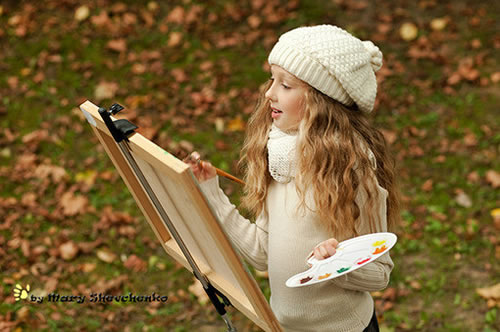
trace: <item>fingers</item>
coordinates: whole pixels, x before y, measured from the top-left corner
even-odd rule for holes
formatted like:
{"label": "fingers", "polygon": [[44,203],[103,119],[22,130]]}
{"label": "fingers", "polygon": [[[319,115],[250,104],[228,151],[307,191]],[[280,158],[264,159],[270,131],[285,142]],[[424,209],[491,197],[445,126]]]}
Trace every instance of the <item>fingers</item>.
{"label": "fingers", "polygon": [[338,245],[338,241],[336,239],[332,238],[331,238],[319,244],[314,250],[314,255],[317,260],[321,260],[332,256],[335,254],[337,245]]}
{"label": "fingers", "polygon": [[200,162],[201,160],[199,153],[195,151],[182,160],[184,161],[183,162],[187,163],[190,167],[193,173],[198,180],[200,180],[201,172]]}
{"label": "fingers", "polygon": [[185,158],[184,157],[183,162],[187,163],[192,164],[194,163],[199,164],[201,160],[201,157],[197,151],[194,151]]}
{"label": "fingers", "polygon": [[195,151],[182,160],[190,166],[193,173],[197,179],[201,182],[216,176],[216,169],[211,163],[206,161],[202,161],[200,154],[196,151]]}
{"label": "fingers", "polygon": [[216,168],[209,162],[201,161],[200,164],[202,176],[204,180],[207,180],[215,176],[216,176]]}
{"label": "fingers", "polygon": [[337,247],[339,243],[336,239],[332,238],[329,239],[325,242],[327,242],[334,248],[336,248]]}

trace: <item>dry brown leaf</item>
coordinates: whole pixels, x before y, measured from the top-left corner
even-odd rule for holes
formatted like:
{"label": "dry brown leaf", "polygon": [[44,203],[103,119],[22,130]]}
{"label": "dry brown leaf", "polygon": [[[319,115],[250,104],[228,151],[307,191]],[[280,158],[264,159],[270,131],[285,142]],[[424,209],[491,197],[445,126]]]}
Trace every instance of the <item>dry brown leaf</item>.
{"label": "dry brown leaf", "polygon": [[479,288],[477,288],[476,291],[480,296],[487,300],[493,299],[494,300],[500,305],[500,283],[497,284],[489,287]]}
{"label": "dry brown leaf", "polygon": [[185,23],[187,24],[191,24],[199,20],[199,18],[202,13],[203,9],[203,7],[199,5],[193,5],[189,10],[186,15],[185,18]]}
{"label": "dry brown leaf", "polygon": [[95,248],[102,244],[102,239],[97,239],[97,240],[90,242],[79,242],[78,245],[79,249],[84,253],[88,253],[92,252]]}
{"label": "dry brown leaf", "polygon": [[23,239],[21,242],[21,250],[23,254],[26,258],[30,258],[31,249],[30,246],[30,242],[27,240]]}
{"label": "dry brown leaf", "polygon": [[457,72],[454,72],[448,77],[447,82],[448,85],[454,85],[458,84],[461,80],[462,79],[461,75]]}
{"label": "dry brown leaf", "polygon": [[137,63],[133,64],[131,69],[132,73],[137,74],[143,74],[146,70],[146,66],[144,64],[140,63]]}
{"label": "dry brown leaf", "polygon": [[111,263],[115,261],[117,257],[114,253],[108,250],[104,249],[102,250],[98,250],[97,253],[97,257],[101,260],[107,263]]}
{"label": "dry brown leaf", "polygon": [[186,140],[182,140],[177,144],[184,150],[188,152],[192,152],[194,149],[194,145],[190,142]]}
{"label": "dry brown leaf", "polygon": [[39,129],[23,136],[22,141],[23,143],[27,144],[33,142],[38,142],[42,140],[47,140],[49,136],[48,130],[44,129]]}
{"label": "dry brown leaf", "polygon": [[117,83],[113,82],[108,82],[102,81],[96,86],[94,94],[96,99],[100,100],[105,99],[109,99],[114,98],[117,91],[119,87]]}
{"label": "dry brown leaf", "polygon": [[169,13],[166,19],[167,22],[172,23],[182,24],[184,20],[185,12],[184,8],[180,6],[177,6]]}
{"label": "dry brown leaf", "polygon": [[201,305],[203,305],[209,301],[209,298],[204,289],[203,286],[200,281],[195,278],[193,279],[194,283],[188,287],[189,292],[193,294],[197,297],[198,301]]}
{"label": "dry brown leaf", "polygon": [[412,280],[411,282],[410,280],[410,287],[414,289],[418,290],[422,288],[421,284],[417,281],[416,280]]}
{"label": "dry brown leaf", "polygon": [[476,38],[477,39],[473,39],[470,44],[472,48],[477,49],[479,49],[482,45],[481,41],[480,40]]}
{"label": "dry brown leaf", "polygon": [[236,117],[228,122],[227,129],[230,131],[243,131],[245,128],[245,124],[241,117],[239,116]]}
{"label": "dry brown leaf", "polygon": [[477,69],[473,68],[474,66],[474,59],[471,57],[466,57],[462,59],[461,59],[458,66],[458,72],[462,78],[466,79],[467,80],[472,81],[478,78],[479,76],[479,72]]}
{"label": "dry brown leaf", "polygon": [[73,216],[79,213],[84,213],[86,210],[88,205],[88,201],[87,197],[80,195],[75,196],[72,192],[69,192],[64,193],[59,201],[59,204],[62,209],[63,214],[67,216]]}
{"label": "dry brown leaf", "polygon": [[470,198],[466,193],[462,192],[461,192],[456,195],[455,200],[460,206],[468,208],[472,206],[472,202]]}
{"label": "dry brown leaf", "polygon": [[388,287],[386,290],[385,289],[382,295],[382,298],[385,300],[391,301],[395,301],[397,296],[397,292],[396,288],[392,287]]}
{"label": "dry brown leaf", "polygon": [[145,261],[141,260],[138,256],[134,255],[130,255],[124,263],[124,266],[128,269],[132,270],[136,272],[146,271],[147,267],[147,265]]}
{"label": "dry brown leaf", "polygon": [[153,11],[155,11],[159,9],[159,6],[157,2],[155,1],[149,1],[147,5],[148,10]]}
{"label": "dry brown leaf", "polygon": [[388,144],[392,145],[395,141],[397,139],[397,135],[396,132],[383,129],[379,130],[381,131],[384,137],[388,143]]}
{"label": "dry brown leaf", "polygon": [[96,292],[105,293],[113,289],[117,289],[119,287],[128,279],[128,275],[121,275],[109,281],[108,281],[104,279],[99,280],[92,288],[92,290]]}
{"label": "dry brown leaf", "polygon": [[54,183],[58,183],[62,180],[67,177],[66,170],[60,166],[50,165],[40,164],[34,171],[34,176],[38,178],[43,179],[50,177],[51,177]]}
{"label": "dry brown leaf", "polygon": [[176,47],[180,45],[182,41],[183,34],[180,32],[176,31],[171,33],[169,39],[167,43],[168,47]]}
{"label": "dry brown leaf", "polygon": [[141,17],[144,21],[144,25],[149,28],[154,24],[154,18],[152,14],[151,13],[147,11],[141,10],[140,15],[141,13]]}
{"label": "dry brown leaf", "polygon": [[87,273],[91,272],[95,269],[97,265],[94,263],[84,263],[80,265],[80,270],[83,272]]}
{"label": "dry brown leaf", "polygon": [[57,287],[58,283],[58,279],[54,277],[49,277],[44,283],[44,292],[47,293],[52,293]]}
{"label": "dry brown leaf", "polygon": [[437,163],[442,163],[446,161],[446,157],[444,155],[440,155],[438,156],[433,160]]}
{"label": "dry brown leaf", "polygon": [[385,34],[389,33],[392,28],[392,25],[388,23],[379,23],[377,26],[377,31],[380,33],[385,35]]}
{"label": "dry brown leaf", "polygon": [[446,18],[435,18],[437,19],[433,19],[430,24],[431,28],[436,31],[440,31],[444,29],[447,25],[448,23],[448,19]]}
{"label": "dry brown leaf", "polygon": [[471,132],[468,132],[464,137],[464,144],[468,147],[472,147],[476,146],[478,142],[477,138],[475,134]]}
{"label": "dry brown leaf", "polygon": [[261,18],[256,15],[250,15],[247,20],[250,27],[254,29],[258,28],[261,23]]}
{"label": "dry brown leaf", "polygon": [[479,175],[475,170],[467,175],[467,180],[472,183],[478,183],[480,179],[480,177]]}
{"label": "dry brown leaf", "polygon": [[107,48],[117,52],[125,52],[127,49],[126,39],[117,39],[115,40],[110,40],[106,45]]}
{"label": "dry brown leaf", "polygon": [[75,258],[78,253],[79,249],[77,245],[72,241],[69,241],[64,243],[59,246],[59,251],[61,258],[68,261],[73,259],[74,258]]}
{"label": "dry brown leaf", "polygon": [[500,72],[495,72],[490,75],[490,80],[491,78],[492,83],[498,83],[500,80]]}
{"label": "dry brown leaf", "polygon": [[98,27],[102,27],[111,23],[110,19],[106,11],[105,10],[101,10],[101,12],[97,15],[92,16],[91,19],[92,24],[96,25]]}
{"label": "dry brown leaf", "polygon": [[175,81],[180,83],[184,82],[188,80],[188,78],[184,70],[179,68],[176,68],[171,70],[171,75],[174,77]]}
{"label": "dry brown leaf", "polygon": [[89,6],[84,5],[77,8],[74,15],[75,19],[79,22],[83,21],[89,17],[90,11],[88,7]]}
{"label": "dry brown leaf", "polygon": [[426,180],[422,185],[421,188],[423,191],[430,192],[433,188],[433,180],[431,179]]}
{"label": "dry brown leaf", "polygon": [[409,148],[409,153],[411,156],[420,157],[424,155],[425,153],[423,149],[420,146],[416,145],[411,145]]}
{"label": "dry brown leaf", "polygon": [[499,173],[494,170],[488,170],[485,175],[485,178],[488,183],[494,188],[498,188],[500,185],[500,173]]}
{"label": "dry brown leaf", "polygon": [[135,14],[129,13],[125,13],[122,18],[123,23],[126,25],[132,25],[136,23],[137,23],[137,16]]}

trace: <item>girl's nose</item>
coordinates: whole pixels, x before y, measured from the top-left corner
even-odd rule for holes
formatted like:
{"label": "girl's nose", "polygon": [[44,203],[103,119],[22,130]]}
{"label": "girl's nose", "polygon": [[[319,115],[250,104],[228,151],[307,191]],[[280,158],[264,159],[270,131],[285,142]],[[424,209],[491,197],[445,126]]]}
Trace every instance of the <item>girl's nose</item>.
{"label": "girl's nose", "polygon": [[273,88],[274,84],[272,84],[266,92],[265,94],[265,98],[270,99],[268,100],[273,100],[274,102],[274,97]]}

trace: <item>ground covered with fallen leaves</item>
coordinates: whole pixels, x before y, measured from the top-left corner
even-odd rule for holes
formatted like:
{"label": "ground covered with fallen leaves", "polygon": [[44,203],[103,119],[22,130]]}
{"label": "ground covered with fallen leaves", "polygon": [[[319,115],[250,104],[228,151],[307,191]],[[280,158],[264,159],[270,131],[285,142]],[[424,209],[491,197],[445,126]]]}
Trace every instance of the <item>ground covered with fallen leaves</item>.
{"label": "ground covered with fallen leaves", "polygon": [[[355,1],[343,0],[149,1],[95,1],[51,0],[47,1],[1,1],[0,12],[0,330],[27,331],[49,330],[96,331],[224,331],[224,324],[203,295],[193,276],[167,256],[77,106],[87,99],[106,108],[116,101],[127,108],[122,114],[141,128],[137,131],[180,158],[195,150],[216,166],[240,177],[235,165],[241,145],[246,121],[253,109],[260,85],[269,78],[266,56],[281,33],[298,26],[326,23],[342,26],[360,38],[373,40],[384,53],[384,67],[378,72],[379,92],[372,122],[382,130],[396,158],[404,203],[402,221],[397,232],[400,241],[390,253],[396,265],[388,289],[373,294],[382,331],[497,331],[500,324],[500,233],[499,82],[499,1]],[[90,303],[91,293],[168,296],[168,301],[144,303]],[[233,309],[230,314],[240,331],[258,331],[257,326]],[[57,293],[62,296],[88,296],[84,303],[49,300],[48,295]],[[227,181],[221,183],[234,202],[238,202],[240,187]],[[266,275],[255,275],[266,296],[270,296]],[[33,296],[45,298],[41,304],[31,300]]]}

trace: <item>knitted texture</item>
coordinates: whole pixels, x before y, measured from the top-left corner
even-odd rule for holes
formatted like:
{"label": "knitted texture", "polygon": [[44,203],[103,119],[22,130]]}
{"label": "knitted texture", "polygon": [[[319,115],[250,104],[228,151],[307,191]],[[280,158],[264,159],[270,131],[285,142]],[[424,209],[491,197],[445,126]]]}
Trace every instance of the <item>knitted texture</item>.
{"label": "knitted texture", "polygon": [[[268,270],[271,294],[270,305],[283,330],[287,332],[302,332],[306,331],[323,332],[360,332],[368,325],[373,313],[373,301],[369,293],[385,288],[388,282],[393,263],[388,253],[369,264],[341,277],[306,287],[290,288],[286,286],[286,279],[309,268],[304,261],[311,250],[319,243],[331,237],[323,228],[318,225],[317,215],[308,208],[305,213],[297,213],[296,208],[300,201],[293,179],[288,183],[279,183],[273,180],[268,188],[266,203],[267,214],[261,213],[254,223],[244,218],[230,201],[219,186],[219,180],[217,176],[200,183],[200,187],[233,245],[246,260],[258,270]],[[382,221],[375,231],[382,232],[386,231],[386,205],[387,191],[378,185],[378,195],[371,211]],[[367,214],[363,208],[360,212],[359,233],[366,234],[370,232]],[[363,207],[367,199],[366,192],[360,190],[355,198],[358,206]],[[314,207],[311,195],[307,195],[307,206]]]}
{"label": "knitted texture", "polygon": [[296,150],[297,134],[294,135],[288,134],[282,131],[273,123],[270,131],[267,145],[268,153],[268,169],[270,174],[277,182],[284,183],[290,182],[295,177],[296,167]]}
{"label": "knitted texture", "polygon": [[382,52],[370,41],[362,41],[340,28],[332,25],[321,25],[317,26],[296,28],[283,34],[273,48],[268,58],[268,62],[279,66],[320,91],[345,105],[350,106],[355,102],[360,110],[369,113],[373,110],[374,103],[377,91],[377,84],[375,74],[382,66]]}

